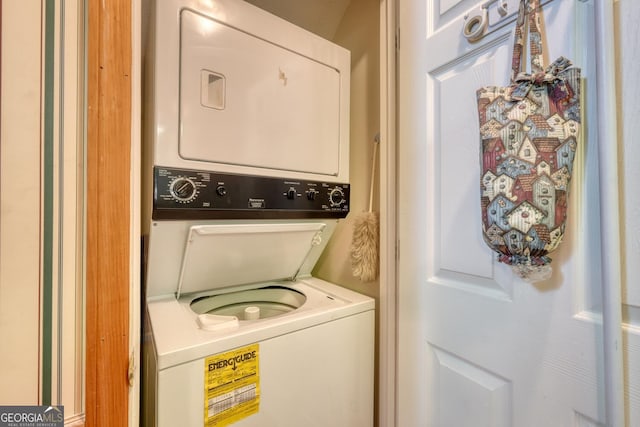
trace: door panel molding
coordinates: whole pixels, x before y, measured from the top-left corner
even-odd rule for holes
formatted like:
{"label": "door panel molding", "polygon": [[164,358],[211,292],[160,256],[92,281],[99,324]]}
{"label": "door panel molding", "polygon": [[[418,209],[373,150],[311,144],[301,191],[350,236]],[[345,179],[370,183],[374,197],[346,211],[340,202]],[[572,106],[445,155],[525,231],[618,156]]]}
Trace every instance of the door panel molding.
{"label": "door panel molding", "polygon": [[434,346],[430,346],[431,351],[428,355],[431,360],[431,369],[430,376],[437,379],[435,388],[429,396],[434,418],[444,426],[461,426],[466,425],[465,418],[460,417],[471,417],[474,421],[474,427],[507,427],[512,425],[512,385],[511,381],[472,363],[464,358]]}

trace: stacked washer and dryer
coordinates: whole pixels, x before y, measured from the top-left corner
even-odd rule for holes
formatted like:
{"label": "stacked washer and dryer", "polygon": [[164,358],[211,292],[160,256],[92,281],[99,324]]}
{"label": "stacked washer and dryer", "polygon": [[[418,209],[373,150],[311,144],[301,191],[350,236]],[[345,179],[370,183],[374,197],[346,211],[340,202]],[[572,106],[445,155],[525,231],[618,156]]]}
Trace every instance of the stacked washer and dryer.
{"label": "stacked washer and dryer", "polygon": [[374,300],[310,275],[337,224],[349,211],[349,102],[350,52],[241,0],[157,0],[148,2],[148,37],[145,52],[145,215],[145,262],[142,409],[143,425],[160,427],[223,426],[359,427],[373,425]]}

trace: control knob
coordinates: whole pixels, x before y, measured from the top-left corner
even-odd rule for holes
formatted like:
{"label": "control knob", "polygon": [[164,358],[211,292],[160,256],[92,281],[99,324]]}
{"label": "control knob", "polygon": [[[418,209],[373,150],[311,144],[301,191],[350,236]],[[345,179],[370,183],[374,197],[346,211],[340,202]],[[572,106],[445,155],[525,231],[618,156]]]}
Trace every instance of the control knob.
{"label": "control knob", "polygon": [[227,195],[227,190],[225,186],[223,185],[218,185],[218,186],[216,189],[216,194],[221,197],[223,197]]}
{"label": "control knob", "polygon": [[290,187],[286,194],[287,198],[287,199],[292,200],[296,198],[296,196],[297,192],[295,188],[291,187]]}
{"label": "control knob", "polygon": [[190,202],[194,199],[197,194],[197,188],[195,184],[191,179],[184,177],[179,177],[172,182],[170,186],[170,192],[173,197],[180,202],[187,203],[185,202]]}
{"label": "control knob", "polygon": [[345,203],[345,197],[344,193],[342,189],[338,187],[334,187],[336,188],[331,189],[329,193],[329,200],[332,208],[333,207],[338,207]]}

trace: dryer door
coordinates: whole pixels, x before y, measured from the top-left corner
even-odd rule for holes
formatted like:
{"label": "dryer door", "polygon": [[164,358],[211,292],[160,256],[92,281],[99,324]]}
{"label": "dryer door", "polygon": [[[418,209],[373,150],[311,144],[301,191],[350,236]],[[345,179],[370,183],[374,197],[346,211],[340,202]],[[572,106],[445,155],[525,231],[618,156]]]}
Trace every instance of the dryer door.
{"label": "dryer door", "polygon": [[[340,123],[349,117],[348,106],[341,91],[348,91],[348,80],[337,68],[255,35],[245,29],[238,29],[218,20],[185,9],[181,12],[180,71],[180,98],[179,155],[184,159],[220,165],[227,165],[338,176],[345,154],[343,146],[348,144]],[[320,49],[330,53],[325,57],[349,57],[347,51],[326,41],[319,42],[317,36],[314,40]],[[310,38],[311,34],[294,27],[298,31],[290,33],[292,38]],[[273,24],[270,20],[265,26]]]}

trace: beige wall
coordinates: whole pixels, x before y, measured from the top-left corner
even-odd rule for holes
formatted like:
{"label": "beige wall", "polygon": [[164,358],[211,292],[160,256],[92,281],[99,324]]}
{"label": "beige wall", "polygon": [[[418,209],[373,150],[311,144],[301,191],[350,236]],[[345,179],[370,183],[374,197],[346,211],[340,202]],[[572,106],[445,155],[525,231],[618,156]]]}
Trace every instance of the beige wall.
{"label": "beige wall", "polygon": [[[53,73],[52,102],[52,128],[49,143],[52,150],[47,170],[51,171],[52,206],[46,214],[44,206],[45,178],[44,131],[44,2],[32,1],[2,1],[2,76],[0,160],[0,344],[0,405],[15,404],[30,405],[43,404],[43,323],[48,324],[50,349],[50,403],[64,405],[67,420],[82,411],[83,363],[82,254],[82,141],[82,63],[79,32],[82,13],[77,0],[66,0],[65,5],[65,20],[60,19],[61,5],[56,3],[53,57],[49,69]],[[44,279],[45,254],[43,248],[45,232],[51,233],[50,278]],[[51,287],[51,319],[43,318],[44,283]],[[64,21],[64,50],[60,49],[60,24]]]}
{"label": "beige wall", "polygon": [[40,81],[41,3],[32,1],[2,1],[2,55],[0,185],[0,341],[2,349],[0,353],[0,376],[2,383],[0,390],[0,404],[37,404],[39,399],[40,285],[40,237],[41,233],[40,206],[40,134],[41,130],[40,111]]}

